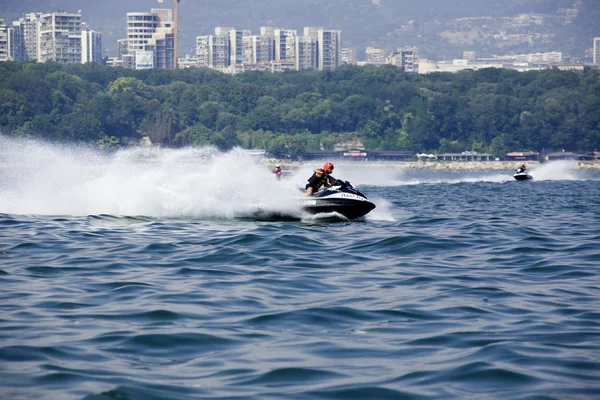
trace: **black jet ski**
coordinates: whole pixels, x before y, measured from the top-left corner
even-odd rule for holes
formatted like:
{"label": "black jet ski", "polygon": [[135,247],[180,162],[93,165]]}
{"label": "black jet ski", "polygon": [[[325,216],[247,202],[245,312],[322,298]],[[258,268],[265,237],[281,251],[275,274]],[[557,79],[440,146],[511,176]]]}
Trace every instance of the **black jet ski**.
{"label": "black jet ski", "polygon": [[338,213],[349,219],[355,219],[365,215],[375,208],[375,204],[369,201],[366,196],[353,186],[350,182],[346,181],[336,180],[332,186],[316,193],[308,199],[303,201],[302,209],[307,212],[312,214],[331,213]]}
{"label": "black jet ski", "polygon": [[516,170],[514,175],[513,176],[516,180],[521,181],[532,180],[533,178],[531,175],[527,174],[527,172],[526,171]]}

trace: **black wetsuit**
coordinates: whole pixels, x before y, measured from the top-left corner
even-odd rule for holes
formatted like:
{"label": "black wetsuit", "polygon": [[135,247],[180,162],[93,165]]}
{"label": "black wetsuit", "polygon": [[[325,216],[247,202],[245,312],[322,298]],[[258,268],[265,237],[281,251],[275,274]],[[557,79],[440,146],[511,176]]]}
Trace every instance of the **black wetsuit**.
{"label": "black wetsuit", "polygon": [[321,176],[318,176],[316,172],[320,170],[315,170],[312,176],[308,180],[308,184],[304,187],[307,189],[312,186],[313,190],[313,193],[315,193],[324,185],[332,185],[335,180],[334,178],[324,172],[322,172]]}

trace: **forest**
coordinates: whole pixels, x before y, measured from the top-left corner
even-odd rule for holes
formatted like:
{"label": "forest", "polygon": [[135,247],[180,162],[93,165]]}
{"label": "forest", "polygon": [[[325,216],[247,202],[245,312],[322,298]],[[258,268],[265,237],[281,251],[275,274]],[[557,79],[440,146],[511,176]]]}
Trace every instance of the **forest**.
{"label": "forest", "polygon": [[207,69],[161,70],[156,69],[135,71],[92,64],[65,66],[53,63],[0,62],[0,132],[6,136],[35,138],[53,142],[81,142],[111,149],[138,144],[143,136],[148,136],[153,144],[172,147],[213,145],[224,151],[237,146],[250,149],[264,149],[278,157],[300,157],[307,151],[331,150],[338,144],[360,141],[367,150],[405,150],[419,152],[447,152],[478,151],[500,156],[509,151],[534,151],[546,153],[557,150],[588,152],[600,149],[600,70],[587,68],[582,72],[551,70],[524,72],[493,68],[455,73],[408,74],[392,66],[375,67],[344,66],[332,71],[290,71],[282,73],[252,72],[230,75]]}

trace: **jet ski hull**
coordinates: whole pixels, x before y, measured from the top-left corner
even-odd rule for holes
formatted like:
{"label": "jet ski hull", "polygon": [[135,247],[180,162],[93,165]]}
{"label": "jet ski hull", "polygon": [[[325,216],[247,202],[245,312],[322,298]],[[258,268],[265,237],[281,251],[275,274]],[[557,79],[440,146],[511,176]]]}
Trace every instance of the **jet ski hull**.
{"label": "jet ski hull", "polygon": [[311,214],[336,213],[340,214],[349,219],[354,219],[362,217],[366,215],[375,208],[374,204],[367,200],[335,199],[316,199],[314,200],[307,200],[303,206],[303,210]]}
{"label": "jet ski hull", "polygon": [[512,176],[518,181],[524,181],[533,179],[532,176],[526,173],[516,173]]}
{"label": "jet ski hull", "polygon": [[376,205],[371,202],[359,191],[347,181],[343,181],[337,180],[336,186],[326,189],[303,201],[302,209],[311,214],[317,214],[338,213],[349,219],[356,219],[364,216],[374,209]]}

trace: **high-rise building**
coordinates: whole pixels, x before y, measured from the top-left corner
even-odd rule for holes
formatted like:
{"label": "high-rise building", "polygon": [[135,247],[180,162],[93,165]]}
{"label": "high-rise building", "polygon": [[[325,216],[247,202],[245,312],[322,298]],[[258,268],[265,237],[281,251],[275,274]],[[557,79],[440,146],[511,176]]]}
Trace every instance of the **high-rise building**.
{"label": "high-rise building", "polygon": [[22,60],[31,60],[35,61],[39,59],[40,42],[39,39],[39,28],[42,13],[29,13],[18,20],[13,22],[13,27],[15,30],[16,39],[15,46],[19,49],[14,51],[20,55],[15,59]]}
{"label": "high-rise building", "polygon": [[385,48],[378,46],[368,46],[365,51],[366,59],[366,63],[371,64],[383,64],[386,62],[387,52]]}
{"label": "high-rise building", "polygon": [[10,35],[8,26],[4,24],[4,20],[0,19],[0,62],[10,60],[10,54],[9,50],[10,44]]}
{"label": "high-rise building", "polygon": [[210,67],[210,39],[212,35],[205,36],[196,36],[196,61],[198,67]]}
{"label": "high-rise building", "polygon": [[296,68],[297,70],[314,69],[316,70],[318,67],[318,43],[316,38],[309,36],[305,36],[297,38],[296,43],[296,56],[295,54]]}
{"label": "high-rise building", "polygon": [[321,26],[308,26],[303,28],[303,37],[309,37],[318,40],[318,32],[324,28]]}
{"label": "high-rise building", "polygon": [[41,14],[39,25],[39,46],[38,61],[45,62],[50,60],[65,64],[76,64],[81,63],[82,59],[81,40],[81,30],[82,26],[81,13],[56,12]]}
{"label": "high-rise building", "polygon": [[269,38],[271,48],[270,51],[271,55],[270,59],[272,60],[275,59],[276,50],[275,47],[275,30],[281,28],[277,27],[261,26],[260,29],[260,35]]}
{"label": "high-rise building", "polygon": [[399,49],[388,57],[388,62],[402,69],[406,72],[418,72],[419,59],[418,48],[414,47],[404,47]]}
{"label": "high-rise building", "polygon": [[123,56],[127,54],[128,54],[128,49],[129,43],[128,39],[121,39],[117,40],[117,57],[115,57],[119,60],[122,60]]}
{"label": "high-rise building", "polygon": [[279,29],[274,29],[275,43],[275,56],[274,60],[279,61],[295,61],[296,44],[296,40],[298,35],[296,30]]}
{"label": "high-rise building", "polygon": [[157,14],[150,12],[129,12],[127,15],[127,54],[132,54],[137,50],[145,50],[145,46],[152,37],[159,25],[159,18]]}
{"label": "high-rise building", "polygon": [[146,45],[146,51],[153,51],[153,67],[163,69],[174,69],[174,57],[175,55],[174,50],[175,42],[174,33],[172,32],[156,32]]}
{"label": "high-rise building", "polygon": [[[198,68],[199,67],[219,68],[220,69],[228,67],[230,64],[230,56],[229,35],[227,33],[223,35],[216,35],[200,36],[196,38],[196,55]],[[215,32],[223,33],[224,31],[215,29]]]}
{"label": "high-rise building", "polygon": [[81,62],[85,64],[86,63],[91,62],[102,63],[102,38],[100,33],[93,30],[91,30],[84,26],[81,33],[81,37],[82,57]]}
{"label": "high-rise building", "polygon": [[321,27],[304,27],[303,36],[298,36],[297,31],[275,27],[264,26],[260,27],[260,35],[252,35],[250,30],[242,30],[227,26],[219,26],[215,28],[214,35],[198,36],[196,40],[196,56],[186,64],[190,66],[213,68],[223,70],[228,73],[265,70],[278,71],[293,69],[333,69],[341,64],[341,30],[326,30]]}
{"label": "high-rise building", "polygon": [[600,65],[600,37],[595,37],[593,40],[593,64],[598,65]]}
{"label": "high-rise building", "polygon": [[357,49],[354,47],[349,47],[345,48],[342,48],[341,53],[341,63],[344,64],[349,64],[356,65],[357,63]]}
{"label": "high-rise building", "polygon": [[12,60],[19,61],[28,60],[28,57],[26,53],[26,45],[24,35],[24,30],[19,21],[13,21],[12,26],[8,28],[9,38],[9,58]]}
{"label": "high-rise building", "polygon": [[[140,68],[147,68],[151,63],[153,68],[163,68],[170,69],[174,68],[175,57],[174,52],[174,26],[172,11],[171,9],[151,9],[151,12],[133,12],[127,13],[127,29],[126,50],[122,41],[118,41],[117,45],[118,49],[118,55],[122,56],[124,68],[133,65]],[[138,63],[135,59],[136,52],[140,52],[140,57],[144,58],[143,62]],[[152,63],[147,60],[149,56],[147,52],[152,52]],[[129,58],[134,57],[133,63]],[[130,56],[125,59],[125,55]]]}
{"label": "high-rise building", "polygon": [[242,64],[256,64],[267,63],[273,59],[273,49],[271,37],[260,35],[243,36],[243,51]]}
{"label": "high-rise building", "polygon": [[9,25],[4,23],[4,19],[0,19],[0,61],[17,61],[25,59],[24,48],[24,44],[22,34],[23,32],[21,28],[18,24]]}
{"label": "high-rise building", "polygon": [[243,38],[246,37],[251,36],[251,30],[246,30],[232,29],[228,32],[230,44],[230,64],[234,65],[237,64],[242,64],[243,60]]}
{"label": "high-rise building", "polygon": [[341,65],[341,53],[342,43],[340,30],[326,30],[322,29],[318,31],[318,70],[331,70],[336,68]]}

